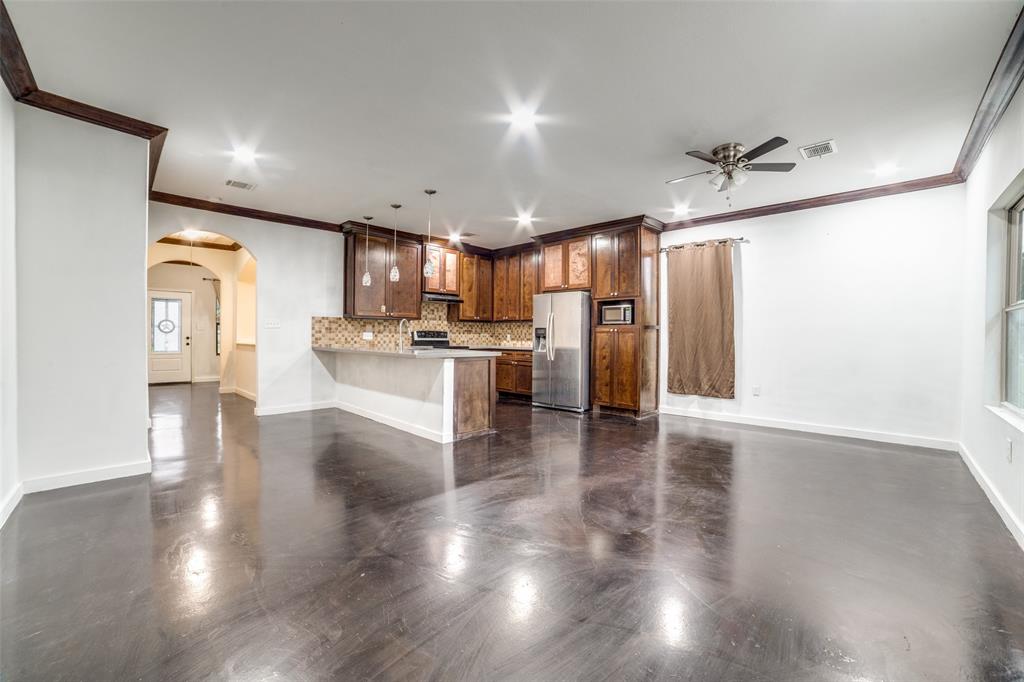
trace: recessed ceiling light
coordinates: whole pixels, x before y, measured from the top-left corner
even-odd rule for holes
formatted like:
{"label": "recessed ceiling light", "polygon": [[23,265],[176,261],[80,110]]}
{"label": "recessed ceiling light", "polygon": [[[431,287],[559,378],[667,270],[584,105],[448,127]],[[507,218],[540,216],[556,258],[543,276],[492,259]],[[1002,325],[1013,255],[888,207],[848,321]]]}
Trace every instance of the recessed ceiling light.
{"label": "recessed ceiling light", "polygon": [[521,107],[512,111],[509,115],[508,120],[514,130],[526,130],[534,128],[538,121],[538,117],[535,111],[525,107]]}
{"label": "recessed ceiling light", "polygon": [[458,233],[454,233],[449,235],[449,241],[452,242],[458,243],[459,242],[461,238],[459,234]]}
{"label": "recessed ceiling light", "polygon": [[679,218],[688,215],[693,211],[689,206],[684,204],[685,205],[678,205],[673,208],[673,216]]}
{"label": "recessed ceiling light", "polygon": [[235,160],[241,163],[250,164],[254,163],[256,160],[256,154],[251,148],[245,147],[239,147],[234,149],[233,154]]}
{"label": "recessed ceiling light", "polygon": [[193,241],[199,238],[202,233],[198,230],[190,228],[182,232],[183,237],[188,240]]}
{"label": "recessed ceiling light", "polygon": [[878,165],[873,169],[873,172],[876,177],[886,177],[894,175],[900,171],[900,167],[894,162],[886,162]]}
{"label": "recessed ceiling light", "polygon": [[532,216],[529,214],[524,212],[520,212],[517,216],[517,222],[522,225],[531,225],[533,220]]}

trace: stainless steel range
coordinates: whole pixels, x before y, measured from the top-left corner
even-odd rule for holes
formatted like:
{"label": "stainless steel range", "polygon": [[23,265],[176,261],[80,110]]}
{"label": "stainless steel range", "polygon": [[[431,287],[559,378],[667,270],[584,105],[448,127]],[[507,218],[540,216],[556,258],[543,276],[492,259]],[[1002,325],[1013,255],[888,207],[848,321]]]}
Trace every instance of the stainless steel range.
{"label": "stainless steel range", "polygon": [[412,346],[420,348],[427,347],[437,348],[468,349],[469,346],[451,344],[448,332],[443,330],[417,330],[412,332]]}

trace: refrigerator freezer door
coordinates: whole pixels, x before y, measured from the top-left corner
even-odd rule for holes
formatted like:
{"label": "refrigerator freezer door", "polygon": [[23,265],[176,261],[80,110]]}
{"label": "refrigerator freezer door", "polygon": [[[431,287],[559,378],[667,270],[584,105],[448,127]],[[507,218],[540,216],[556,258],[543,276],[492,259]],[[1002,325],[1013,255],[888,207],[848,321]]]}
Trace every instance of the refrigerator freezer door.
{"label": "refrigerator freezer door", "polygon": [[549,325],[551,314],[552,294],[539,294],[534,296],[533,305],[533,340],[534,344],[532,358],[532,402],[537,405],[549,406],[553,404],[551,384],[550,333]]}
{"label": "refrigerator freezer door", "polygon": [[589,386],[584,384],[587,374],[584,363],[589,353],[589,297],[583,292],[567,292],[552,295],[551,310],[551,323],[548,335],[548,343],[551,350],[551,383],[552,401],[555,406],[578,410],[585,409],[588,402]]}

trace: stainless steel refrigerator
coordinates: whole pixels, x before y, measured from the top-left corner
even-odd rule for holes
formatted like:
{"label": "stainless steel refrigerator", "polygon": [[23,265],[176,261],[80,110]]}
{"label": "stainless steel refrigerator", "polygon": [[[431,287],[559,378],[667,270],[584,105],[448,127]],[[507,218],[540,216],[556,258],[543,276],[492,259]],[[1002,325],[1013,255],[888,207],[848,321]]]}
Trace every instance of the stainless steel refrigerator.
{"label": "stainless steel refrigerator", "polygon": [[583,412],[590,409],[590,324],[591,302],[589,292],[563,292],[534,295],[532,405]]}

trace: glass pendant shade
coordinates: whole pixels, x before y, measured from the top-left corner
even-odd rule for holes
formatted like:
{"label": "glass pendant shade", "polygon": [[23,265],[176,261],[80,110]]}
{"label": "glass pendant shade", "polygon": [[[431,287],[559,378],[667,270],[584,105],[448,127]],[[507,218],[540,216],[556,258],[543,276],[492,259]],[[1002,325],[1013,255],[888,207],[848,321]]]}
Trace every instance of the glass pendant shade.
{"label": "glass pendant shade", "polygon": [[[423,191],[428,195],[428,226],[427,243],[430,244],[431,230],[432,206],[432,198],[435,193],[436,195],[436,190],[428,189]],[[429,278],[433,276],[435,272],[434,264],[428,255],[425,259],[423,270],[423,275],[425,278]]]}
{"label": "glass pendant shade", "polygon": [[366,232],[364,252],[365,258],[364,269],[364,273],[362,277],[362,286],[366,287],[370,287],[372,283],[372,278],[368,267],[369,245],[368,238],[369,222],[373,218],[370,216],[364,216],[364,220],[366,221]]}
{"label": "glass pendant shade", "polygon": [[721,188],[723,183],[725,180],[725,176],[723,173],[719,173],[710,177],[709,184],[710,184],[717,189]]}
{"label": "glass pendant shade", "polygon": [[397,248],[397,214],[398,210],[402,206],[399,204],[392,204],[391,206],[394,210],[395,217],[394,221],[393,244],[393,264],[389,273],[389,280],[392,282],[400,282],[400,272],[398,267]]}

